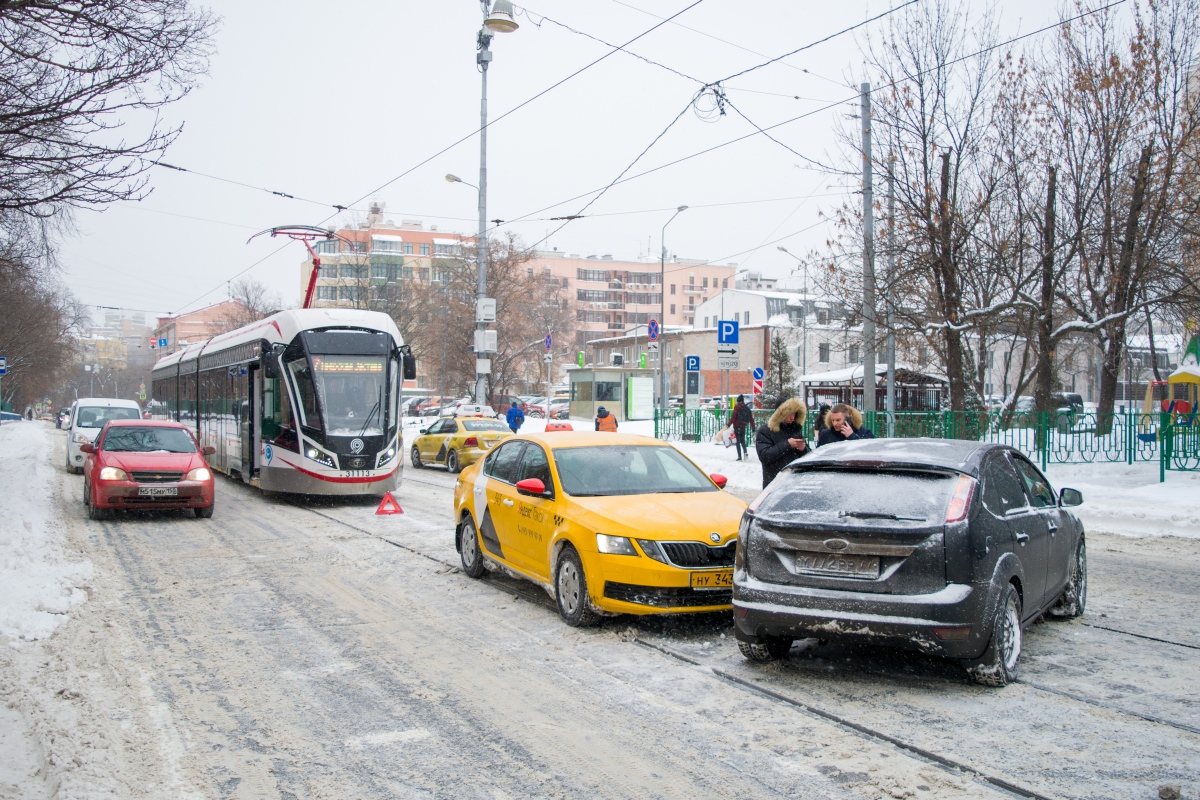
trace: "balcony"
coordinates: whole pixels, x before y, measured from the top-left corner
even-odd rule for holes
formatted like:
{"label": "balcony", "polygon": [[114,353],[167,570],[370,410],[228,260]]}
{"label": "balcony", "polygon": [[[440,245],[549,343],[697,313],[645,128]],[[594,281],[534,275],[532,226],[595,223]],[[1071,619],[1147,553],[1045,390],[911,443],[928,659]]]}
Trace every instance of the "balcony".
{"label": "balcony", "polygon": [[624,290],[625,286],[622,282],[618,280],[608,282],[608,288],[614,290]]}
{"label": "balcony", "polygon": [[626,325],[622,323],[611,322],[607,324],[608,330],[625,330]]}
{"label": "balcony", "polygon": [[683,294],[688,295],[686,294],[702,295],[708,291],[706,288],[688,285],[682,287]]}
{"label": "balcony", "polygon": [[608,302],[606,305],[607,309],[612,310],[622,310],[626,307],[624,302]]}

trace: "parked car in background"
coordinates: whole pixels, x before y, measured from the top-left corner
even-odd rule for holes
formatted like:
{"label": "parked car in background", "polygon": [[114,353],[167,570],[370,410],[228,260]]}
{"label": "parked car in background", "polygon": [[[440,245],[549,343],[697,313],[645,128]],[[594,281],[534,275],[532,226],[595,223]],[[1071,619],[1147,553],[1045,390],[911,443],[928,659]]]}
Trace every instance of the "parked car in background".
{"label": "parked car in background", "polygon": [[513,395],[497,394],[492,397],[490,405],[497,414],[502,416],[507,413],[509,408],[515,405],[524,411],[526,406],[525,402],[518,396]]}
{"label": "parked car in background", "polygon": [[[549,407],[549,418],[564,420],[570,418],[570,413],[569,402],[566,400],[552,400]],[[543,397],[538,402],[528,405],[524,410],[526,417],[542,419],[547,417],[546,401]]]}
{"label": "parked car in background", "polygon": [[414,441],[410,451],[410,459],[413,466],[418,469],[431,465],[445,466],[449,472],[456,473],[482,457],[501,440],[512,435],[507,425],[493,415],[486,417],[444,417],[422,430]]}
{"label": "parked car in background", "polygon": [[84,502],[92,519],[105,519],[115,510],[145,510],[192,509],[197,517],[208,518],[213,515],[215,496],[214,476],[204,457],[217,451],[212,446],[200,448],[190,430],[180,423],[123,418],[110,420],[101,430],[95,442],[80,445],[84,455]]}
{"label": "parked car in background", "polygon": [[1022,629],[1043,614],[1072,618],[1084,614],[1088,586],[1084,526],[1070,508],[1083,502],[1080,492],[1065,487],[1056,495],[1045,476],[1021,452],[1000,444],[932,439],[851,441],[823,448],[788,466],[750,505],[741,522],[733,582],[734,624],[743,656],[756,662],[784,658],[794,639],[810,637],[855,639],[959,659],[977,682],[998,687],[1016,679],[1022,644]]}
{"label": "parked car in background", "polygon": [[142,410],[136,401],[113,398],[80,398],[71,406],[71,421],[66,451],[66,468],[69,473],[82,473],[85,457],[80,445],[93,443],[106,423],[112,420],[140,420]]}
{"label": "parked car in background", "polygon": [[404,398],[401,404],[401,416],[414,416],[416,408],[419,404],[428,398],[424,396],[413,396]]}

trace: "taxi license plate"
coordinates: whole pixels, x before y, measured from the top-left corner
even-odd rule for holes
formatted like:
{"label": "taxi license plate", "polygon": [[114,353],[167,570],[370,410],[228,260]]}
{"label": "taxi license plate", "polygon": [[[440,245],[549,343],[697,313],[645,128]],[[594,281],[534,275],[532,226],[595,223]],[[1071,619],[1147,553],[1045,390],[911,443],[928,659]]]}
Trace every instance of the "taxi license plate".
{"label": "taxi license plate", "polygon": [[874,556],[796,552],[794,569],[799,573],[861,578],[878,578],[880,571],[880,557]]}
{"label": "taxi license plate", "polygon": [[690,576],[690,584],[692,588],[701,589],[720,589],[732,587],[732,570],[721,570],[719,571],[693,572]]}
{"label": "taxi license plate", "polygon": [[178,487],[139,487],[138,492],[139,496],[151,496],[155,497],[162,496],[178,496]]}

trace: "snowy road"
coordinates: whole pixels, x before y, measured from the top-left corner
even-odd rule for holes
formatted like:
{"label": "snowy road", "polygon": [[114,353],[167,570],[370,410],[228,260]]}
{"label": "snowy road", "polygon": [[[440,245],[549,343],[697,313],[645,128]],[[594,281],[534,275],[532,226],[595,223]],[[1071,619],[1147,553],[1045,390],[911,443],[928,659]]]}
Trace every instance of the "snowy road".
{"label": "snowy road", "polygon": [[[763,668],[740,660],[727,616],[667,620],[621,618],[584,632],[563,626],[543,591],[502,577],[473,581],[459,573],[448,519],[453,477],[437,471],[406,470],[400,516],[376,517],[371,505],[334,501],[303,508],[223,480],[212,521],[168,515],[86,521],[78,479],[58,469],[48,506],[74,559],[91,561],[86,595],[53,635],[0,653],[0,692],[29,734],[13,744],[0,735],[0,797],[639,797],[915,797],[1155,797],[1162,783],[1182,784],[1185,798],[1200,792],[1200,540],[1090,536],[1091,598],[1083,621],[1039,623],[1028,634],[1022,683],[996,691],[970,685],[954,665],[895,652],[798,645],[786,663]],[[45,428],[47,464],[62,464],[63,434]]]}

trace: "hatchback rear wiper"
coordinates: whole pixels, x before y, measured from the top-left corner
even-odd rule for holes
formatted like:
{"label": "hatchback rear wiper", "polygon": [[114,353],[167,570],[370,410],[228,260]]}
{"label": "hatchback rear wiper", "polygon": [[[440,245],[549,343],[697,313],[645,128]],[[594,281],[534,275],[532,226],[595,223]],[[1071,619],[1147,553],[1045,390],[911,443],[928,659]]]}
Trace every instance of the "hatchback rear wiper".
{"label": "hatchback rear wiper", "polygon": [[902,521],[926,521],[926,518],[904,517],[885,512],[851,511],[838,511],[838,517],[849,517],[865,519],[884,519]]}

